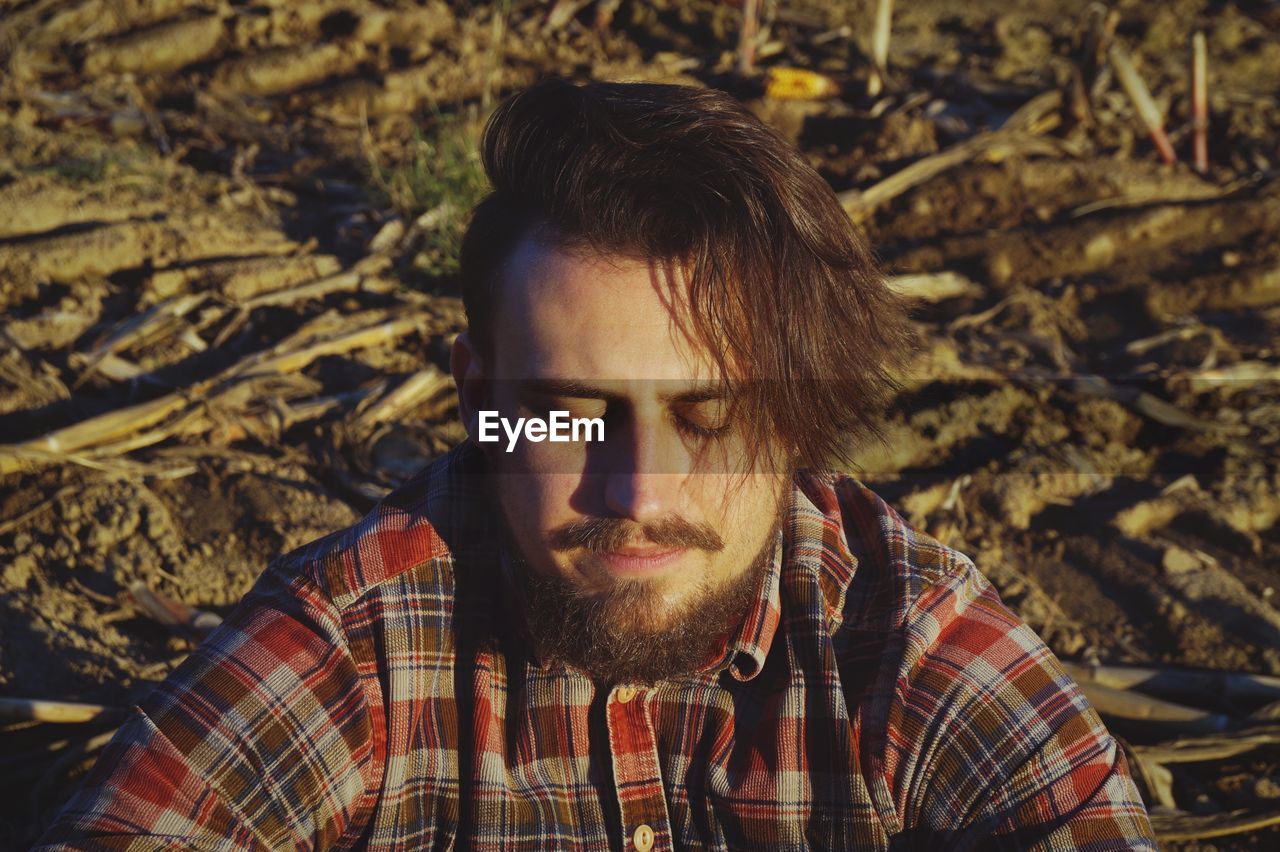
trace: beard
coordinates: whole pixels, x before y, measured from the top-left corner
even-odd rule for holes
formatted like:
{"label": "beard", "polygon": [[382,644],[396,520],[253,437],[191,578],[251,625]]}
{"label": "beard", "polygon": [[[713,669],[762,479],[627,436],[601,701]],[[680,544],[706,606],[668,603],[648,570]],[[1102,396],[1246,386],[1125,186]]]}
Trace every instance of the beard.
{"label": "beard", "polygon": [[[718,586],[707,579],[674,608],[670,608],[661,582],[640,580],[617,581],[604,591],[586,591],[561,577],[539,575],[524,565],[519,573],[525,595],[527,624],[542,656],[580,667],[600,682],[650,684],[687,674],[715,661],[710,658],[724,643],[725,637],[757,602],[772,564],[786,503],[760,551],[746,568]],[[718,552],[724,545],[715,531],[677,518],[647,526],[616,518],[589,518],[556,530],[549,539],[556,549],[582,548],[589,553],[610,552],[635,539],[637,530],[653,544]]]}

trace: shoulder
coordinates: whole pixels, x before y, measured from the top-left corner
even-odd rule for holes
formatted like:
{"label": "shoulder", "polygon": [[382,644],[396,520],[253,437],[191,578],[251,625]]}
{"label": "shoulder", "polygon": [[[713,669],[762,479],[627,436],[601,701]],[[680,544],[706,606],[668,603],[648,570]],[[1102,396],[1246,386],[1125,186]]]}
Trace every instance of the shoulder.
{"label": "shoulder", "polygon": [[1036,669],[1042,679],[1069,684],[1056,660],[1037,635],[1003,604],[996,590],[965,554],[912,527],[878,495],[852,477],[828,474],[808,477],[801,487],[830,527],[824,547],[832,561],[848,560],[850,568],[835,629],[838,648],[848,647],[852,653],[871,635],[884,636],[882,664],[896,680],[896,691],[930,692],[944,684],[950,696],[967,687],[976,692],[989,691],[996,672],[1007,678]]}
{"label": "shoulder", "polygon": [[826,575],[847,577],[832,641],[849,712],[858,727],[861,760],[878,813],[906,845],[984,846],[1000,839],[1017,848],[1077,848],[1084,837],[1100,848],[1154,848],[1148,821],[1117,744],[1049,648],[1008,608],[967,557],[906,524],[883,500],[850,477],[828,476],[803,479],[798,520],[808,513],[818,519]]}
{"label": "shoulder", "polygon": [[827,475],[806,482],[806,493],[830,528],[824,550],[830,554],[842,552],[852,567],[832,630],[833,642],[851,701],[865,702],[863,721],[888,736],[891,764],[895,742],[903,751],[899,759],[915,761],[960,745],[982,753],[992,745],[1042,739],[1089,707],[1045,643],[1002,602],[996,590],[964,554],[911,527],[882,499],[851,477]]}
{"label": "shoulder", "polygon": [[[968,557],[913,528],[868,488],[848,477],[828,476],[809,482],[810,498],[840,534],[827,549],[845,548],[853,566],[834,639],[842,673],[862,721],[865,744],[872,750],[868,765],[887,783],[885,809],[902,825],[937,819],[937,825],[959,824],[964,816],[1032,800],[1042,788],[1051,788],[1064,803],[1067,790],[1094,791],[1096,778],[1118,776],[1116,746],[1081,692],[1043,641],[1000,600],[999,595]],[[992,798],[991,790],[1006,790],[1008,801]]]}
{"label": "shoulder", "polygon": [[483,509],[483,479],[475,449],[464,445],[435,460],[402,486],[388,495],[357,523],[302,546],[274,560],[268,571],[284,580],[311,586],[340,612],[379,587],[425,566],[434,566],[436,581],[451,586],[451,565],[456,551],[491,536],[480,528],[486,521]]}

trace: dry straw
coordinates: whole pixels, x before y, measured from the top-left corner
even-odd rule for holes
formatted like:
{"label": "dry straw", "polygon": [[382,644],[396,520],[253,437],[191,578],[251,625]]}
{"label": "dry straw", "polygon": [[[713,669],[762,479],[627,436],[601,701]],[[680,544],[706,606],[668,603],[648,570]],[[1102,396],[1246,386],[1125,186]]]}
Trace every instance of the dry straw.
{"label": "dry straw", "polygon": [[868,80],[868,96],[877,97],[883,89],[887,68],[893,6],[893,0],[878,0],[872,40],[872,55],[873,67]]}
{"label": "dry straw", "polygon": [[1193,124],[1194,164],[1197,171],[1203,174],[1208,171],[1208,149],[1207,142],[1208,120],[1207,89],[1207,55],[1206,40],[1203,32],[1196,32],[1192,39],[1192,102]]}
{"label": "dry straw", "polygon": [[1113,44],[1108,52],[1111,62],[1121,83],[1165,162],[1171,164],[1177,162],[1177,157],[1164,128],[1163,116],[1151,96],[1148,88],[1138,73],[1128,55],[1119,44]]}

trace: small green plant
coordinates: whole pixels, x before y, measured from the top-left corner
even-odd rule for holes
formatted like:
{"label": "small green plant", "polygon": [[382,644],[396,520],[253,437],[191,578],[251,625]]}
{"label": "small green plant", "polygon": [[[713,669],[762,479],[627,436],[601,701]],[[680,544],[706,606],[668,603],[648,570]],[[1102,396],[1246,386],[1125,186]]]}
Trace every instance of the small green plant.
{"label": "small green plant", "polygon": [[108,146],[92,145],[74,153],[64,154],[54,161],[20,166],[18,170],[27,174],[41,174],[53,176],[67,184],[75,186],[91,186],[112,178],[117,178],[124,174],[139,172],[139,157],[129,152],[121,151]]}
{"label": "small green plant", "polygon": [[404,160],[389,166],[374,165],[375,182],[389,204],[409,223],[417,222],[422,234],[419,251],[414,260],[415,267],[431,277],[448,277],[456,274],[462,238],[468,213],[489,190],[476,143],[475,123],[456,116],[437,116],[435,122],[411,141]]}
{"label": "small green plant", "polygon": [[73,184],[98,183],[106,178],[110,164],[106,157],[90,158],[72,157],[59,161],[53,168],[54,173]]}

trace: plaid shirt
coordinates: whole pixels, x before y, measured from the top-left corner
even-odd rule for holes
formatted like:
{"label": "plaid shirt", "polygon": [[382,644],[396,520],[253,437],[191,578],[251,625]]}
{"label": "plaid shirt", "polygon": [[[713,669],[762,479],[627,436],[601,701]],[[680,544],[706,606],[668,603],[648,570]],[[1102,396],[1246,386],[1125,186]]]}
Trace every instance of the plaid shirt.
{"label": "plaid shirt", "polygon": [[501,548],[473,449],[459,449],[441,459],[351,527],[275,561],[228,620],[134,711],[44,840],[48,848],[286,849],[299,847],[662,850],[678,847],[893,849],[924,848],[1155,849],[1150,826],[1118,746],[1044,644],[1008,610],[966,557],[909,528],[892,509],[852,478],[800,473],[793,506],[758,604],[705,670],[651,687],[598,687],[580,672],[536,660],[523,640],[500,578]]}

